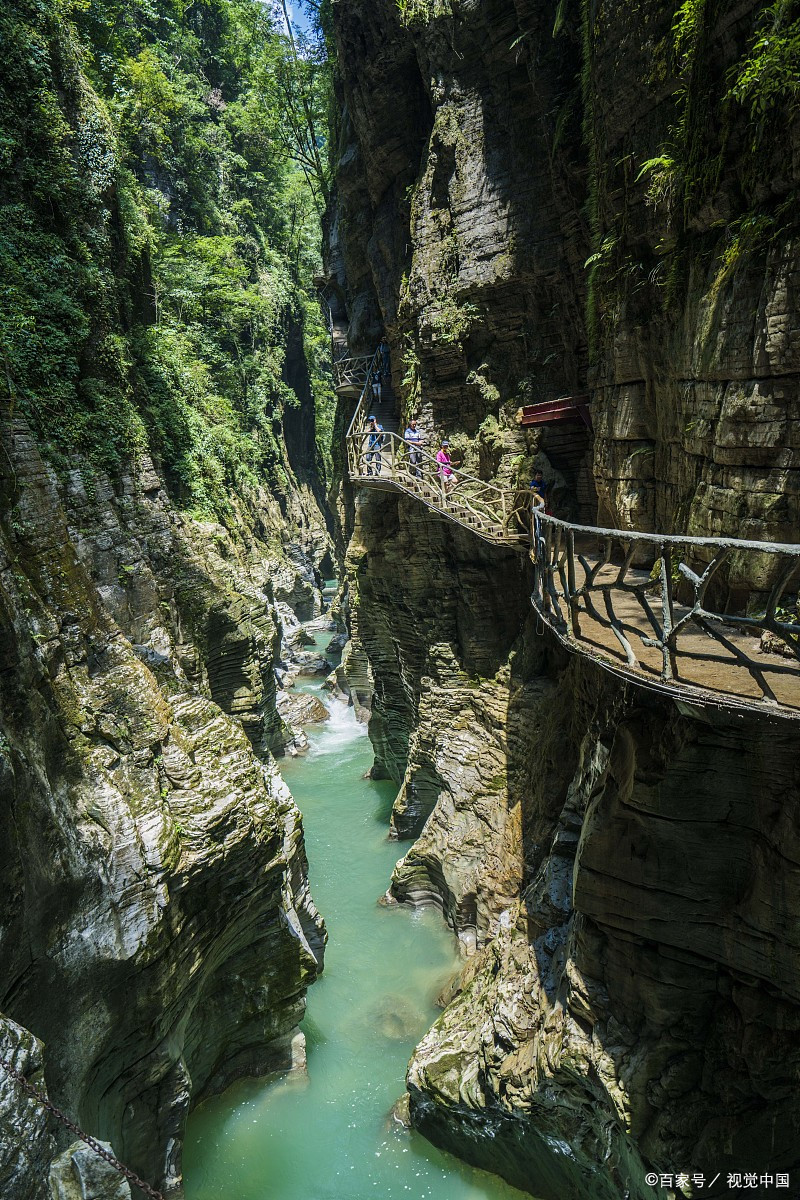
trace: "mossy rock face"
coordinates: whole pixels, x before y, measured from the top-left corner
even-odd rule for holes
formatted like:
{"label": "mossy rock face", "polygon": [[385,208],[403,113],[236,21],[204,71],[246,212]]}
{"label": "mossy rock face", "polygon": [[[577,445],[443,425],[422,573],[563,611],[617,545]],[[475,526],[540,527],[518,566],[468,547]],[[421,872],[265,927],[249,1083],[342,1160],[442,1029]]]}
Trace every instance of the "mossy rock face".
{"label": "mossy rock face", "polygon": [[[794,73],[767,69],[796,34],[795,8],[786,8],[765,49],[756,42],[774,7],[743,1],[486,4],[463,0],[454,19],[432,4],[355,1],[333,6],[347,141],[338,199],[347,234],[340,245],[356,331],[387,329],[401,414],[415,414],[431,442],[446,433],[470,472],[512,486],[541,466],[562,516],[615,527],[795,541],[800,517],[797,375],[800,370],[796,206],[799,127]],[[800,1137],[790,1081],[797,1064],[798,1003],[794,877],[797,847],[780,863],[786,816],[799,803],[791,733],[763,718],[747,728],[678,716],[673,708],[626,695],[600,671],[569,665],[531,620],[525,564],[485,547],[408,499],[371,495],[355,502],[345,490],[338,512],[350,594],[348,662],[371,697],[370,731],[378,771],[398,783],[391,832],[411,842],[392,875],[391,895],[406,903],[437,903],[460,938],[467,960],[460,994],[418,1049],[409,1074],[412,1119],[432,1140],[542,1197],[645,1197],[645,1171],[712,1156],[725,1171],[729,1144],[771,1169],[770,1128],[782,1130],[780,1152],[795,1171]],[[518,408],[558,397],[589,395],[594,437],[563,425],[527,431],[515,420]],[[732,597],[771,585],[764,561],[731,557],[725,584]],[[774,85],[762,120],[746,104],[757,82]]]}
{"label": "mossy rock face", "polygon": [[[47,1043],[48,1077],[53,1098],[143,1175],[159,1185],[180,1180],[181,1132],[190,1106],[240,1074],[292,1068],[297,1059],[293,1046],[306,988],[320,968],[325,933],[308,891],[300,816],[268,753],[270,730],[284,730],[275,706],[274,664],[280,635],[269,582],[275,560],[244,517],[237,533],[187,520],[174,510],[150,463],[116,490],[100,475],[87,491],[88,467],[61,486],[44,464],[24,421],[5,420],[0,431],[17,503],[0,522],[0,714],[0,777],[8,800],[0,831],[7,850],[0,873],[0,905],[9,1015],[25,1019]],[[84,1170],[74,1154],[53,1169],[65,1197]],[[27,1168],[21,1162],[9,1176],[22,1189]],[[295,568],[280,560],[286,578]]]}

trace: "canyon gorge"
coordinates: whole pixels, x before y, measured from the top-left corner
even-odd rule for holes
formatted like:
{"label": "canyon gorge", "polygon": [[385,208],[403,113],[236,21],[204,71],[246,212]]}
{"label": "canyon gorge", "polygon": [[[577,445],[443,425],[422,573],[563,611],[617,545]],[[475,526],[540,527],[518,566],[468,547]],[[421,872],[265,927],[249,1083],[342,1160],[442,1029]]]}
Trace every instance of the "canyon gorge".
{"label": "canyon gorge", "polygon": [[[368,662],[373,683],[370,728],[378,768],[400,787],[391,824],[404,852],[391,879],[390,898],[409,904],[436,903],[470,955],[443,1014],[413,1055],[408,1077],[411,1121],[435,1142],[541,1197],[650,1196],[649,1173],[705,1178],[756,1170],[797,1160],[797,728],[793,716],[688,706],[614,679],[593,663],[571,657],[536,625],[529,565],[518,553],[486,545],[412,499],[372,490],[353,499],[346,487],[340,496],[356,660]],[[335,5],[334,18],[344,139],[327,262],[350,318],[350,344],[369,348],[386,325],[402,419],[416,413],[433,443],[446,434],[468,472],[506,485],[545,468],[558,515],[591,522],[615,529],[798,541],[798,337],[796,228],[789,216],[797,192],[798,114],[787,92],[754,105],[755,39],[782,32],[779,11],[755,4],[459,3]],[[583,458],[568,455],[553,426],[520,426],[519,408],[577,394],[590,404],[595,438]],[[727,573],[727,594],[766,586],[752,563]]]}
{"label": "canyon gorge", "polygon": [[[493,545],[408,494],[354,485],[345,447],[360,388],[334,387],[329,354],[371,355],[385,333],[391,363],[378,416],[387,424],[417,418],[430,448],[448,438],[457,466],[489,485],[522,490],[541,468],[557,518],[615,530],[782,543],[800,542],[799,12],[793,0],[558,0],[329,0],[302,8],[320,38],[287,42],[282,24],[254,2],[38,4],[16,0],[0,18],[8,53],[2,124],[5,310],[0,316],[6,392],[0,400],[0,777],[2,784],[0,1056],[165,1197],[183,1195],[183,1145],[189,1113],[242,1077],[304,1075],[304,995],[322,972],[327,935],[306,853],[302,817],[277,764],[308,747],[302,725],[325,708],[292,686],[298,672],[328,669],[303,626],[322,618],[344,649],[329,685],[369,729],[372,776],[395,795],[385,831],[399,860],[381,884],[383,909],[436,909],[461,958],[397,1088],[397,1118],[435,1146],[541,1200],[641,1200],[740,1194],[727,1176],[800,1176],[800,767],[796,712],[786,706],[645,686],[558,638],[531,603],[535,572],[527,546]],[[11,1200],[125,1200],[128,1184],[69,1135],[0,1066],[0,1193]],[[753,616],[776,585],[768,555],[732,553],[714,579],[716,607]],[[590,422],[527,424],[522,414],[566,397],[590,413]],[[787,620],[797,620],[797,575],[783,589]],[[297,112],[310,129],[287,159]],[[322,585],[336,574],[339,592],[327,610]]]}

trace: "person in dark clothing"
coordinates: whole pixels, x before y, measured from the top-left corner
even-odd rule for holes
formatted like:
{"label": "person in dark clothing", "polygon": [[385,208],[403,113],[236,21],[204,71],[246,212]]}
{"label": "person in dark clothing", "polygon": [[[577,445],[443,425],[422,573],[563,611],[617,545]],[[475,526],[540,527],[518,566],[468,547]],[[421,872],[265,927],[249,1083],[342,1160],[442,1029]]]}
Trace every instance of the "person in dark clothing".
{"label": "person in dark clothing", "polygon": [[379,348],[381,359],[381,368],[384,381],[388,382],[390,375],[390,347],[385,334],[379,344]]}
{"label": "person in dark clothing", "polygon": [[544,479],[542,470],[536,470],[530,484],[530,491],[533,508],[542,511],[547,511],[547,494],[548,486]]}

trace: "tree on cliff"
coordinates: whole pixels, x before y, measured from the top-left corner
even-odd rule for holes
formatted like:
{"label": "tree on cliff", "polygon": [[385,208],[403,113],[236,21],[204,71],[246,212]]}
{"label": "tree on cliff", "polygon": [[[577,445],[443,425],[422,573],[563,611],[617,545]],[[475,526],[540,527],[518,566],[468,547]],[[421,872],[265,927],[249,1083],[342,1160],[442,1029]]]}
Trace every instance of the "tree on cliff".
{"label": "tree on cliff", "polygon": [[13,0],[0,12],[0,35],[6,48],[0,119],[2,233],[0,239],[2,385],[11,404],[25,412],[58,468],[78,450],[112,471],[140,448],[157,454],[177,495],[190,507],[224,515],[228,492],[262,480],[281,490],[280,420],[284,406],[298,403],[282,376],[288,326],[302,323],[309,371],[321,408],[331,401],[326,371],[327,339],[314,299],[304,284],[318,268],[320,185],[299,159],[322,155],[297,126],[296,113],[278,105],[281,90],[314,107],[318,78],[268,7],[254,0]]}

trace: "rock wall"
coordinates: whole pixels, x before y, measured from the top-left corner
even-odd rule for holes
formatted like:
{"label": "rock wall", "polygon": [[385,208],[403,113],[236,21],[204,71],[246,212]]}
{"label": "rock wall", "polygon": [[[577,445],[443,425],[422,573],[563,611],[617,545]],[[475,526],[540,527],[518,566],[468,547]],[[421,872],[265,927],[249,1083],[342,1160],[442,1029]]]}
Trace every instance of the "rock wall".
{"label": "rock wall", "polygon": [[[796,1091],[798,1007],[793,902],[798,761],[791,724],[763,717],[709,717],[625,688],[584,663],[568,662],[531,618],[526,560],[482,545],[409,500],[375,493],[354,495],[344,482],[336,498],[346,559],[353,660],[373,695],[370,728],[378,771],[398,782],[391,832],[413,842],[393,875],[387,900],[439,904],[468,955],[457,993],[415,1054],[408,1076],[412,1119],[432,1140],[541,1197],[651,1196],[646,1172],[725,1172],[797,1168],[799,1142]],[[510,485],[542,465],[561,516],[576,512],[580,470],[551,434],[523,430],[514,419],[519,405],[575,393],[588,395],[594,419],[593,475],[600,519],[622,527],[797,540],[796,241],[788,215],[796,189],[797,115],[773,111],[755,134],[745,103],[726,95],[750,53],[763,15],[758,4],[563,4],[383,0],[333,8],[344,132],[329,262],[351,312],[351,345],[369,349],[386,327],[402,419],[414,411],[431,442],[446,434],[468,470]],[[755,581],[728,578],[731,593]]]}
{"label": "rock wall", "polygon": [[360,642],[369,660],[375,680],[369,729],[376,755],[375,774],[393,778],[401,788],[391,817],[394,837],[420,837],[396,869],[390,892],[395,899],[439,903],[464,942],[472,948],[519,888],[519,812],[507,774],[508,741],[516,735],[530,697],[515,677],[511,657],[527,604],[526,561],[521,554],[498,555],[467,534],[454,533],[444,522],[433,520],[416,504],[376,494],[359,503],[359,522],[348,552],[352,594],[357,592]]}
{"label": "rock wall", "polygon": [[[632,24],[629,5],[611,3],[592,29],[586,70],[587,124],[591,132],[596,261],[591,282],[596,359],[592,393],[596,429],[595,472],[601,522],[623,528],[677,530],[703,536],[731,534],[752,539],[794,541],[800,524],[800,447],[797,434],[799,364],[797,236],[794,222],[800,119],[781,97],[764,98],[759,119],[730,93],[750,54],[764,6],[740,0],[700,5],[697,25],[685,28],[676,48],[672,22],[681,22],[670,4],[642,3]],[[665,165],[642,166],[660,155]]]}
{"label": "rock wall", "polygon": [[523,895],[501,915],[496,934],[466,967],[459,994],[414,1053],[408,1077],[413,1122],[432,1139],[541,1197],[653,1196],[643,1177],[649,1170],[706,1174],[797,1169],[800,1120],[794,1084],[800,1053],[794,884],[797,874],[797,749],[790,721],[681,715],[672,705],[609,682],[595,666],[575,662],[563,673],[539,714],[540,738],[526,747],[522,807]]}
{"label": "rock wall", "polygon": [[[320,605],[314,567],[329,550],[323,522],[308,493],[297,490],[284,513],[267,494],[235,513],[227,527],[192,520],[173,507],[151,462],[142,458],[133,473],[112,482],[80,461],[61,479],[45,464],[25,423],[6,412],[3,423],[3,515],[0,524],[0,769],[3,785],[0,921],[3,970],[0,1009],[44,1042],[47,1086],[53,1099],[143,1176],[169,1192],[180,1187],[181,1135],[190,1107],[237,1076],[303,1066],[302,1036],[298,1032],[306,987],[321,967],[324,929],[309,892],[300,816],[268,752],[285,736],[275,710],[275,664],[280,648],[280,607]],[[8,1169],[20,1196],[38,1195],[21,1161]]]}
{"label": "rock wall", "polygon": [[[3,1196],[11,1200],[46,1200],[48,1193],[46,1183],[49,1164],[54,1154],[55,1142],[47,1114],[0,1068],[0,1184]],[[41,1044],[30,1032],[0,1015],[0,1056],[40,1090],[44,1087]]]}

